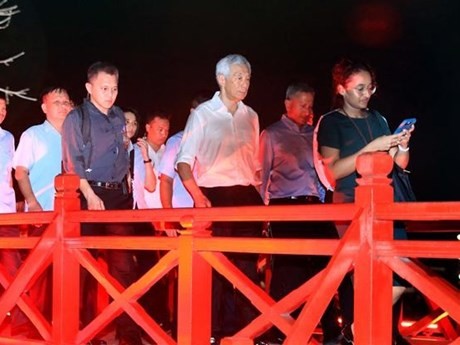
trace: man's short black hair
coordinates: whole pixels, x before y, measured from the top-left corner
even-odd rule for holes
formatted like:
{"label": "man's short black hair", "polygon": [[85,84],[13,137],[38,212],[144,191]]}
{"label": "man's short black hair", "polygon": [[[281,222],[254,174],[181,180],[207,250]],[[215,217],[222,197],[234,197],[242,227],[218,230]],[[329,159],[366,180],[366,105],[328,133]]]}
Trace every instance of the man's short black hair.
{"label": "man's short black hair", "polygon": [[304,82],[296,82],[290,84],[287,89],[285,98],[288,100],[292,98],[293,96],[299,92],[310,93],[314,94],[315,92],[314,88],[309,85],[308,83]]}
{"label": "man's short black hair", "polygon": [[119,76],[119,72],[117,67],[111,63],[109,62],[108,62],[99,61],[94,63],[88,68],[87,77],[87,81],[89,82],[101,72],[107,73],[107,74],[116,76],[117,80]]}
{"label": "man's short black hair", "polygon": [[153,120],[156,118],[162,119],[166,120],[171,121],[171,115],[165,112],[160,110],[155,110],[157,111],[148,112],[145,119],[145,123],[148,124]]}
{"label": "man's short black hair", "polygon": [[45,97],[49,94],[54,92],[59,93],[66,93],[68,96],[68,91],[64,88],[61,86],[49,86],[42,90],[41,95],[40,93],[40,98],[43,104],[45,100]]}

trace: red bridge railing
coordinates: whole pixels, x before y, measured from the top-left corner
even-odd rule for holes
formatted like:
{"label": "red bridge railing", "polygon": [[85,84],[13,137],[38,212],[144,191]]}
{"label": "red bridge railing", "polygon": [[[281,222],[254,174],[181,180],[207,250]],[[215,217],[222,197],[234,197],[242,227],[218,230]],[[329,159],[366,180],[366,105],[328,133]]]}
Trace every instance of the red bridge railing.
{"label": "red bridge railing", "polygon": [[[416,258],[460,258],[460,241],[393,241],[393,220],[408,220],[431,221],[460,220],[460,202],[437,202],[393,203],[393,191],[387,178],[392,166],[391,158],[382,153],[360,155],[357,166],[361,176],[354,204],[190,209],[133,210],[119,211],[83,211],[79,209],[78,188],[78,177],[73,175],[56,176],[55,212],[0,214],[0,225],[48,224],[47,229],[40,238],[0,238],[0,248],[30,249],[30,252],[15,277],[10,277],[4,267],[0,267],[0,283],[5,289],[0,298],[0,324],[15,305],[21,308],[37,328],[44,340],[28,340],[28,344],[84,344],[102,330],[122,312],[127,312],[158,344],[208,344],[210,339],[211,283],[211,268],[217,270],[242,292],[260,312],[259,316],[233,336],[223,340],[222,345],[253,344],[253,339],[275,325],[287,335],[285,344],[319,344],[312,336],[321,316],[347,272],[354,269],[355,309],[355,345],[391,344],[392,273],[396,272],[427,297],[438,310],[412,326],[410,331],[414,332],[438,315],[449,315],[454,322],[460,324],[460,295],[458,289],[433,273],[418,262]],[[224,256],[224,252],[280,254],[331,255],[328,267],[281,300],[275,301],[260,287],[248,279]],[[339,241],[322,239],[212,238],[202,226],[211,221],[231,221],[280,221],[297,220],[330,221],[344,220],[352,222],[344,238]],[[87,249],[106,249],[161,250],[167,253],[143,277],[125,289],[95,260]],[[144,293],[175,267],[178,267],[178,302],[177,341],[168,335],[146,312],[137,301]],[[156,237],[80,237],[80,224],[87,222],[149,222],[153,221],[179,221],[190,230],[183,231],[178,238]],[[111,297],[111,301],[92,322],[80,330],[79,323],[80,265],[88,270]],[[25,292],[51,263],[53,274],[52,321],[48,321],[31,302]],[[24,344],[24,340],[1,336],[0,344]],[[460,344],[458,330],[449,333],[451,344]],[[297,319],[293,319],[288,313],[301,305],[303,309]]]}

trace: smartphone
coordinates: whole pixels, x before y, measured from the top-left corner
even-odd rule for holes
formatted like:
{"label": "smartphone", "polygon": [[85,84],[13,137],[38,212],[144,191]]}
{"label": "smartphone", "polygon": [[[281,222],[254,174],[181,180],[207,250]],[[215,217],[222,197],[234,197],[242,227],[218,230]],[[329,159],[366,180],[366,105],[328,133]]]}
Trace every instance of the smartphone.
{"label": "smartphone", "polygon": [[416,118],[405,118],[396,129],[394,132],[394,134],[396,134],[400,133],[404,130],[409,130],[416,122],[417,121]]}

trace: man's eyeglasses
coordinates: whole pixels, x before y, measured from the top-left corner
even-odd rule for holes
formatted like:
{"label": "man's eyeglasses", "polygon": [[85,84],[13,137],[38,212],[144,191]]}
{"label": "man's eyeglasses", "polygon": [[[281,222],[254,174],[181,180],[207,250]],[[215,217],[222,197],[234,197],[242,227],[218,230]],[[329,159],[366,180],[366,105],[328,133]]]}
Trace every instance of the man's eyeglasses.
{"label": "man's eyeglasses", "polygon": [[60,106],[71,107],[71,103],[67,101],[55,101],[51,103],[56,106]]}

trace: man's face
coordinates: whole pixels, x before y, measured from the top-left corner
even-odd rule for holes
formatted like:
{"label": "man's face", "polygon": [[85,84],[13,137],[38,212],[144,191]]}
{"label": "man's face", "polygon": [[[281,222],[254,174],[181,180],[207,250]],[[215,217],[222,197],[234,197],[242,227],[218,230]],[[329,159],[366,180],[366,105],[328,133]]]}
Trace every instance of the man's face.
{"label": "man's face", "polygon": [[307,124],[311,125],[313,122],[313,112],[314,98],[314,94],[309,92],[297,92],[289,99],[285,100],[286,115],[295,123],[299,126],[303,126]]}
{"label": "man's face", "polygon": [[170,125],[169,120],[156,117],[148,123],[146,125],[147,139],[150,144],[155,148],[153,149],[159,149],[165,142],[169,134],[169,129]]}
{"label": "man's face", "polygon": [[49,93],[44,96],[42,106],[41,106],[43,111],[46,115],[47,120],[52,123],[55,121],[63,121],[71,109],[71,103],[67,92],[63,91],[54,91]]}
{"label": "man's face", "polygon": [[90,95],[90,100],[102,113],[107,114],[109,110],[115,102],[118,94],[118,79],[116,75],[111,75],[104,72],[100,72],[88,82],[86,83],[86,87],[87,91]]}
{"label": "man's face", "polygon": [[5,118],[7,113],[6,102],[4,99],[0,99],[0,123],[1,125]]}
{"label": "man's face", "polygon": [[245,65],[239,64],[233,64],[230,68],[230,75],[226,77],[222,76],[223,75],[219,76],[218,81],[221,88],[221,91],[226,98],[233,102],[238,102],[244,100],[247,94],[250,85],[250,81],[251,75],[248,69]]}

